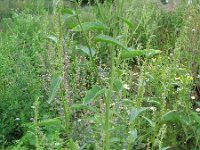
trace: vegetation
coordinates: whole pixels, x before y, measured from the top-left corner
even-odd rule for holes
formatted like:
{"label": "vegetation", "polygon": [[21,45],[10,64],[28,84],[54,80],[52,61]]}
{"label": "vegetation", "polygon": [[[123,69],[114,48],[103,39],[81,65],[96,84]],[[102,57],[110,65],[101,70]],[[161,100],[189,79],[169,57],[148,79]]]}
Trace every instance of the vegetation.
{"label": "vegetation", "polygon": [[[78,150],[82,149],[97,150],[119,150],[123,149],[130,150],[134,149],[143,150],[189,149],[196,150],[200,149],[200,56],[200,4],[197,0],[189,4],[183,0],[178,7],[172,11],[165,10],[161,2],[148,0],[142,1],[135,0],[95,1],[89,1],[89,5],[83,5],[82,1],[38,0],[28,4],[28,0],[8,1],[2,0],[0,4],[0,101],[0,141],[1,149],[18,150],[35,149],[39,150],[52,149],[65,149]],[[13,10],[10,9],[12,3]]]}

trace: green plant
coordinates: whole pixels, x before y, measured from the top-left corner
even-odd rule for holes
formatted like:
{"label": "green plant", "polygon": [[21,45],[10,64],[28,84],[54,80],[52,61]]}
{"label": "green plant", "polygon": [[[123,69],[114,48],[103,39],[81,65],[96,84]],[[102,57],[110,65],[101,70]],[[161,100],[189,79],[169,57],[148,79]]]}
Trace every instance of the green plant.
{"label": "green plant", "polygon": [[[199,113],[200,109],[199,100],[199,31],[199,3],[187,4],[183,2],[172,12],[167,11],[157,2],[148,1],[124,0],[106,1],[102,4],[99,0],[89,1],[88,5],[81,5],[81,1],[66,2],[61,0],[53,0],[53,13],[45,11],[42,5],[46,2],[42,0],[37,2],[33,1],[32,6],[37,5],[38,13],[27,11],[19,14],[15,13],[11,19],[3,19],[1,23],[4,27],[1,31],[0,46],[1,50],[0,55],[0,87],[1,110],[2,130],[8,122],[11,125],[3,130],[1,139],[2,149],[104,149],[139,149],[160,149],[199,149],[200,131]],[[15,127],[20,134],[20,135],[10,134]],[[8,118],[14,114],[20,114],[20,117]],[[15,139],[10,139],[8,135],[12,135]],[[27,120],[31,117],[31,121]]]}

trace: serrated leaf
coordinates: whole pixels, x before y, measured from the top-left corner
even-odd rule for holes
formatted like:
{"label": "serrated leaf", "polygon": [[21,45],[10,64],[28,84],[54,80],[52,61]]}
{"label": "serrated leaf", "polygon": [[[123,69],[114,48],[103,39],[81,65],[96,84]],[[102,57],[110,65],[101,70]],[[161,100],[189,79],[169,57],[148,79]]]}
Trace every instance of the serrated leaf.
{"label": "serrated leaf", "polygon": [[[86,31],[90,31],[93,30],[91,31],[96,30],[101,31],[107,29],[106,25],[102,24],[104,23],[98,22],[84,22],[83,24],[82,22],[80,27],[80,25],[78,25],[73,28],[72,27],[72,31],[81,32],[82,30]],[[81,26],[83,27],[81,29]]]}
{"label": "serrated leaf", "polygon": [[[84,53],[89,56],[91,55],[94,56],[95,55],[95,51],[92,47],[90,50],[87,46],[85,46],[79,45],[81,46],[76,46],[76,50],[82,51]],[[91,53],[90,55],[90,51],[91,49]]]}
{"label": "serrated leaf", "polygon": [[93,86],[92,89],[88,90],[86,93],[85,97],[83,98],[83,102],[84,104],[88,104],[91,103],[94,99],[105,91],[105,89],[103,89],[99,86]]}
{"label": "serrated leaf", "polygon": [[58,90],[59,90],[60,86],[61,82],[62,84],[63,78],[61,77],[57,77],[59,78],[55,78],[52,80],[51,87],[51,95],[48,101],[48,103],[51,103],[55,97]]}
{"label": "serrated leaf", "polygon": [[102,34],[98,36],[97,35],[96,40],[100,42],[104,42],[109,44],[113,44],[121,47],[126,50],[127,50],[127,47],[121,43],[116,39],[112,37],[105,35]]}
{"label": "serrated leaf", "polygon": [[147,110],[148,109],[150,108],[148,107],[143,107],[139,108],[132,108],[130,115],[130,120],[131,122],[135,121],[135,120],[139,114]]}
{"label": "serrated leaf", "polygon": [[151,57],[155,55],[160,53],[162,51],[158,50],[150,49],[146,49],[144,50],[123,50],[121,54],[121,58],[124,59],[130,59],[141,56]]}

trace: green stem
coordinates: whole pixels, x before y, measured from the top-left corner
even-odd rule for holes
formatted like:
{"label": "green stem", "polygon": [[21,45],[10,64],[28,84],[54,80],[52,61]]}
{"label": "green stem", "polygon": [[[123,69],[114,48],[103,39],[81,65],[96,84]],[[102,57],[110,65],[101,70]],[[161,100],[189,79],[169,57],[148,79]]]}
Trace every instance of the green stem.
{"label": "green stem", "polygon": [[110,146],[110,135],[109,131],[110,125],[110,103],[112,99],[113,88],[114,76],[114,67],[115,69],[114,60],[114,55],[113,50],[114,49],[110,48],[111,65],[110,76],[109,87],[106,100],[106,105],[105,120],[105,149],[107,150],[111,149],[109,148]]}
{"label": "green stem", "polygon": [[34,110],[34,118],[35,132],[35,139],[36,145],[35,143],[36,147],[36,150],[40,150],[40,144],[38,135],[39,133],[38,119],[39,113],[38,114],[39,100],[38,102],[39,98],[40,97],[38,97],[35,102],[34,105],[35,109]]}
{"label": "green stem", "polygon": [[69,124],[70,116],[68,102],[67,94],[68,94],[66,90],[68,89],[65,87],[65,83],[67,82],[65,78],[65,69],[64,71],[65,65],[64,67],[65,63],[64,52],[63,43],[63,31],[62,20],[62,16],[60,10],[61,10],[63,5],[61,3],[60,5],[62,5],[62,6],[59,7],[58,18],[58,25],[59,31],[58,35],[59,41],[58,46],[59,68],[62,70],[59,72],[59,76],[63,77],[64,81],[63,79],[64,83],[61,86],[61,95],[62,105],[64,112],[65,129],[65,130],[67,137],[68,139],[69,137]]}
{"label": "green stem", "polygon": [[90,60],[95,70],[96,75],[98,76],[98,70],[95,64],[92,54],[92,50],[89,40],[85,31],[83,28],[80,18],[78,10],[78,4],[75,0],[75,10],[76,16],[78,23],[80,26],[83,36],[85,39],[86,44],[89,50],[90,56]]}

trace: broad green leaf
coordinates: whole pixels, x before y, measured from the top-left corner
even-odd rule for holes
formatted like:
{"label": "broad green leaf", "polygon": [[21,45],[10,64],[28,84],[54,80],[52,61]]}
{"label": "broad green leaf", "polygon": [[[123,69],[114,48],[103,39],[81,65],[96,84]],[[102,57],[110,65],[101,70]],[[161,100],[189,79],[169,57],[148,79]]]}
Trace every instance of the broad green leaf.
{"label": "broad green leaf", "polygon": [[[94,56],[95,55],[95,51],[92,47],[90,50],[87,46],[85,46],[79,45],[81,46],[76,46],[76,50],[82,51],[84,53],[89,56],[91,55]],[[90,51],[91,49],[91,53],[90,55]]]}
{"label": "broad green leaf", "polygon": [[[82,30],[86,31],[90,31],[97,30],[99,31],[107,29],[106,25],[102,24],[104,23],[98,22],[86,22],[82,23],[80,27],[80,25],[78,25],[73,28],[72,27],[72,31],[74,31],[81,32]],[[81,26],[83,27],[81,29]]]}
{"label": "broad green leaf", "polygon": [[130,115],[130,120],[131,122],[135,121],[136,117],[141,113],[147,110],[148,109],[150,108],[148,107],[143,107],[139,108],[132,108]]}
{"label": "broad green leaf", "polygon": [[55,78],[52,80],[51,91],[51,95],[48,101],[48,103],[51,103],[55,97],[58,90],[59,90],[61,82],[63,81],[63,78],[61,77],[57,77],[59,78]]}
{"label": "broad green leaf", "polygon": [[127,50],[127,47],[121,43],[116,39],[112,37],[105,35],[102,34],[98,36],[97,35],[96,40],[100,42],[104,42],[109,44],[113,44],[121,47],[126,50]]}
{"label": "broad green leaf", "polygon": [[72,17],[76,16],[76,14],[74,10],[67,8],[66,8],[61,11],[61,12],[63,16],[64,21],[65,20]]}
{"label": "broad green leaf", "polygon": [[196,102],[198,101],[194,102],[198,105],[199,108],[200,106],[200,102]]}
{"label": "broad green leaf", "polygon": [[138,135],[137,134],[137,130],[136,129],[129,131],[128,142],[129,143],[134,143],[136,140]]}
{"label": "broad green leaf", "polygon": [[56,43],[58,43],[58,41],[57,37],[53,36],[48,36],[49,39]]}
{"label": "broad green leaf", "polygon": [[64,15],[65,14],[70,14],[71,15],[76,14],[74,10],[67,8],[63,9],[62,9],[61,13]]}
{"label": "broad green leaf", "polygon": [[118,92],[121,90],[122,86],[122,85],[121,81],[117,78],[115,78],[114,81],[114,89],[117,93]]}
{"label": "broad green leaf", "polygon": [[99,86],[96,86],[96,85],[91,88],[93,89],[88,90],[86,93],[85,97],[83,99],[83,103],[86,104],[87,104],[93,101],[94,99],[105,91],[105,89],[103,89]]}
{"label": "broad green leaf", "polygon": [[178,121],[179,120],[179,116],[176,112],[176,110],[171,110],[169,111],[162,116],[162,119],[165,121]]}
{"label": "broad green leaf", "polygon": [[121,58],[124,59],[130,59],[140,56],[152,57],[153,56],[160,53],[162,51],[158,50],[150,49],[146,49],[144,50],[123,50],[121,54]]}
{"label": "broad green leaf", "polygon": [[134,27],[133,23],[125,18],[118,16],[119,19],[126,23],[129,27],[130,28],[134,28]]}

